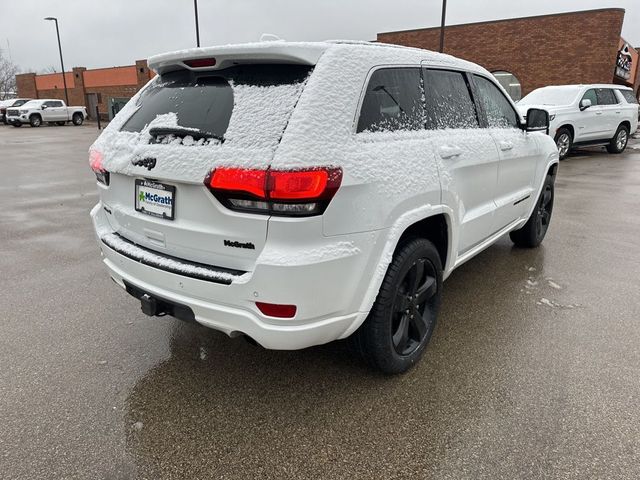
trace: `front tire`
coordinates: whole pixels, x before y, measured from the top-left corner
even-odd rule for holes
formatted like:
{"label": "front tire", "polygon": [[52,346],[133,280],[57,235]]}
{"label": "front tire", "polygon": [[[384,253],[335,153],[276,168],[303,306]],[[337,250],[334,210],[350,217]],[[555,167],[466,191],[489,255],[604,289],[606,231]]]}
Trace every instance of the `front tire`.
{"label": "front tire", "polygon": [[398,248],[388,269],[373,307],[368,317],[358,331],[354,333],[352,341],[363,358],[370,366],[387,374],[397,374],[406,372],[420,359],[433,333],[442,297],[442,263],[437,250],[431,242],[422,238],[413,238],[404,242]]}
{"label": "front tire", "polygon": [[573,143],[573,137],[570,130],[566,128],[560,128],[557,132],[555,138],[555,142],[558,149],[559,155],[559,159],[563,160],[567,157],[571,150]]}
{"label": "front tire", "polygon": [[22,126],[22,123],[18,122],[14,122],[16,123],[11,123],[14,127],[19,128]]}
{"label": "front tire", "polygon": [[620,125],[617,130],[614,136],[607,147],[607,151],[610,153],[617,154],[623,153],[626,148],[628,142],[629,136],[629,132],[628,128],[624,125]]}
{"label": "front tire", "polygon": [[79,126],[83,124],[84,119],[83,115],[79,113],[75,113],[72,118],[72,121],[75,126]]}
{"label": "front tire", "polygon": [[65,126],[66,122],[64,121],[59,121],[55,123],[57,124],[55,125],[60,126]]}
{"label": "front tire", "polygon": [[516,246],[526,248],[534,248],[539,246],[542,242],[548,229],[551,219],[553,209],[554,197],[554,180],[551,175],[547,175],[540,196],[532,213],[526,224],[520,229],[510,232],[510,238]]}
{"label": "front tire", "polygon": [[29,118],[30,122],[30,126],[35,128],[40,127],[42,123],[42,117],[41,119],[40,115],[34,114]]}

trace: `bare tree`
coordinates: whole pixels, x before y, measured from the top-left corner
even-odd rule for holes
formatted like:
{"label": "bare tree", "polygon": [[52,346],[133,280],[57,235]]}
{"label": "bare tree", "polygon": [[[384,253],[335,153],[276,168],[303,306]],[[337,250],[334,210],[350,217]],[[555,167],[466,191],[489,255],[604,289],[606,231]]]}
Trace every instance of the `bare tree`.
{"label": "bare tree", "polygon": [[0,50],[0,100],[3,100],[16,93],[16,77],[15,77],[19,70],[17,66],[9,59],[4,56],[2,50]]}

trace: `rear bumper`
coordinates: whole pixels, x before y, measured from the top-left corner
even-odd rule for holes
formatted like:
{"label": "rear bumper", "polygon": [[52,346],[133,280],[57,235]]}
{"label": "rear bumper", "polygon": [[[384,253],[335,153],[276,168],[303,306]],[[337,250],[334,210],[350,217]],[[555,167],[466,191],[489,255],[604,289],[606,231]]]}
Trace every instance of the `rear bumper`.
{"label": "rear bumper", "polygon": [[[227,284],[195,278],[160,269],[126,256],[99,240],[104,262],[116,283],[126,289],[127,284],[159,298],[189,307],[198,323],[223,332],[232,337],[245,334],[267,349],[293,350],[326,343],[346,336],[365,320],[368,312],[357,311],[368,285],[361,280],[368,278],[367,270],[373,246],[372,233],[349,235],[349,241],[355,245],[352,249],[344,249],[335,256],[318,258],[311,255],[304,255],[309,261],[283,265],[258,261],[254,270],[239,276]],[[255,301],[296,305],[298,309],[295,317],[291,319],[265,317],[256,307]],[[90,212],[100,239],[110,227],[100,203]],[[291,252],[292,257],[296,257],[296,252]]]}

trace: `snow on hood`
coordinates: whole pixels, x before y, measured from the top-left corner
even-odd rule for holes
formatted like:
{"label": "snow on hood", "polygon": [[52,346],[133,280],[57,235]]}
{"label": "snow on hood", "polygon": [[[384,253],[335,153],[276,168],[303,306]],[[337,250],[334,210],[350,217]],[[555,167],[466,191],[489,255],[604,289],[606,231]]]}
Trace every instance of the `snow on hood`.
{"label": "snow on hood", "polygon": [[564,108],[567,108],[567,106],[542,105],[534,105],[536,104],[527,105],[515,104],[519,112],[524,116],[526,116],[528,110],[532,108],[544,110],[552,114]]}

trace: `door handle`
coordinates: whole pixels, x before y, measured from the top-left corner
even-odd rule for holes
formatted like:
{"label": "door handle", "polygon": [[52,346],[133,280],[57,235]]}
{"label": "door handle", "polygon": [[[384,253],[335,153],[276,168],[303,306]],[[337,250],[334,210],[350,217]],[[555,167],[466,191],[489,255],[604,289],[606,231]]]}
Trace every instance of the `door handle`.
{"label": "door handle", "polygon": [[513,149],[514,147],[513,143],[506,141],[500,141],[499,146],[500,144],[500,149],[503,151],[508,151]]}
{"label": "door handle", "polygon": [[603,112],[595,112],[596,115],[602,115]]}
{"label": "door handle", "polygon": [[458,157],[463,153],[461,149],[457,147],[453,146],[446,145],[442,146],[441,146],[439,150],[439,154],[441,158],[446,159]]}

